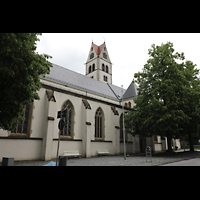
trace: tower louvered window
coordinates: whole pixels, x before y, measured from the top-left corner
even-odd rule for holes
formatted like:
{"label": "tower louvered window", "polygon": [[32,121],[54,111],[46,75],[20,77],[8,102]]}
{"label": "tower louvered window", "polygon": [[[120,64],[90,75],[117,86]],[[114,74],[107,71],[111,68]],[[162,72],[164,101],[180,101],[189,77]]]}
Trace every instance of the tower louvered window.
{"label": "tower louvered window", "polygon": [[106,67],[106,72],[109,73],[109,70],[107,64]]}
{"label": "tower louvered window", "polygon": [[105,67],[103,63],[102,66],[102,71],[105,71]]}
{"label": "tower louvered window", "polygon": [[89,66],[89,73],[91,73],[91,66]]}
{"label": "tower louvered window", "polygon": [[91,53],[90,55],[90,59],[92,59],[94,57],[94,53]]}

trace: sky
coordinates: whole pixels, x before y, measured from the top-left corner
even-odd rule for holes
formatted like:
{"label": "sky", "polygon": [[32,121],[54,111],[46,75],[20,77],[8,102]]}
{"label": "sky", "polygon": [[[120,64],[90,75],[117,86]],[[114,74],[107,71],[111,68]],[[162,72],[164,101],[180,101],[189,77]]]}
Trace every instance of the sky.
{"label": "sky", "polygon": [[184,52],[185,60],[191,60],[195,64],[197,64],[197,68],[200,69],[200,33],[44,33],[39,37],[40,41],[37,44],[37,51],[40,55],[44,53],[52,56],[53,58],[48,60],[51,62],[79,73],[85,75],[85,65],[90,49],[92,41],[95,44],[99,46],[105,41],[110,59],[112,63],[112,77],[113,85],[119,86],[123,85],[123,88],[127,89],[133,79],[135,73],[141,71],[149,58],[148,51],[151,47],[151,44],[160,45],[169,41],[173,43],[175,52]]}

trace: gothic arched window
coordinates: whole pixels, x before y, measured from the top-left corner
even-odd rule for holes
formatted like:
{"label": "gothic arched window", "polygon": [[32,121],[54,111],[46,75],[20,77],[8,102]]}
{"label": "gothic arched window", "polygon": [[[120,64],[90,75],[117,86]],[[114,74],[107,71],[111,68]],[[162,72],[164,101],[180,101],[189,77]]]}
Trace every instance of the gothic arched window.
{"label": "gothic arched window", "polygon": [[23,114],[22,112],[23,119],[18,120],[18,124],[17,124],[16,128],[10,131],[12,135],[13,134],[28,135],[28,122],[30,121],[29,117],[30,109],[31,105],[27,104],[25,106],[24,104]]}
{"label": "gothic arched window", "polygon": [[104,138],[103,134],[104,136],[104,119],[103,112],[101,108],[98,108],[95,114],[95,138],[97,139],[101,139],[99,138],[103,139]]}
{"label": "gothic arched window", "polygon": [[72,137],[73,128],[74,120],[73,121],[74,115],[74,111],[72,103],[68,100],[64,103],[64,104],[62,108],[62,111],[65,111],[66,109],[66,114],[63,120],[64,120],[65,124],[62,130],[61,131],[61,136],[67,136]]}
{"label": "gothic arched window", "polygon": [[104,81],[108,82],[107,81],[107,76],[104,76]]}
{"label": "gothic arched window", "polygon": [[109,73],[108,66],[106,64],[106,72]]}
{"label": "gothic arched window", "polygon": [[93,66],[92,71],[95,71],[95,64],[94,65],[93,63],[92,68]]}
{"label": "gothic arched window", "polygon": [[102,66],[102,71],[105,71],[105,67],[103,63]]}
{"label": "gothic arched window", "polygon": [[91,66],[89,66],[89,73],[91,73]]}

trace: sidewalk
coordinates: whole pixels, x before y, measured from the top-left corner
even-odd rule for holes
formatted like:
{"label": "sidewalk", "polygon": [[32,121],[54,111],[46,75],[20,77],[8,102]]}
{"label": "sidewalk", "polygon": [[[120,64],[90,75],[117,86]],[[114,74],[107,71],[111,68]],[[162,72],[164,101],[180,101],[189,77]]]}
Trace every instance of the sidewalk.
{"label": "sidewalk", "polygon": [[185,160],[177,162],[166,164],[161,166],[200,166],[200,158],[192,158],[194,159]]}
{"label": "sidewalk", "polygon": [[[179,166],[184,165],[182,166],[189,165],[200,166],[200,151],[191,152],[179,150],[174,154],[172,155],[167,155],[164,153],[157,153],[152,155],[152,162],[146,162],[146,156],[143,154],[133,154],[128,157],[124,161],[124,156],[122,155],[94,157],[88,158],[69,158],[67,161],[67,166],[161,166],[159,165],[166,166],[173,166],[177,165]],[[42,166],[50,162],[51,161],[14,161],[14,166]],[[56,159],[52,159],[52,161],[56,162]],[[1,162],[0,165],[1,167]]]}

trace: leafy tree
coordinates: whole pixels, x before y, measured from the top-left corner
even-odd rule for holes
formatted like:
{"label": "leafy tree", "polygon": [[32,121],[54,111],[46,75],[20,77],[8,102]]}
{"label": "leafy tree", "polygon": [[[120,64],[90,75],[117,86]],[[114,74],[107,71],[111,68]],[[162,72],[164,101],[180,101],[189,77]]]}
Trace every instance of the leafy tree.
{"label": "leafy tree", "polygon": [[39,41],[38,35],[43,35],[38,33],[0,33],[0,128],[7,130],[11,130],[15,128],[17,124],[17,120],[21,118],[24,105],[34,101],[34,99],[39,100],[39,96],[37,92],[41,87],[39,76],[50,72],[50,68],[52,65],[47,59],[52,57],[45,54],[41,55],[35,52],[36,48],[36,41]]}
{"label": "leafy tree", "polygon": [[183,95],[184,100],[184,104],[180,105],[185,114],[190,118],[188,123],[186,123],[182,124],[183,128],[183,130],[181,133],[180,138],[184,138],[188,137],[187,140],[189,141],[190,145],[190,151],[194,151],[193,145],[193,141],[195,140],[199,140],[200,110],[200,81],[198,77],[199,73],[199,69],[195,69],[196,64],[195,66],[192,61],[186,61],[184,68],[184,73],[186,80],[184,91],[184,97]]}
{"label": "leafy tree", "polygon": [[[191,109],[189,105],[195,95],[199,97],[199,90],[194,91],[194,86],[195,88],[199,85],[199,81],[194,76],[198,74],[198,70],[194,70],[193,65],[189,60],[187,63],[182,62],[185,58],[183,53],[179,54],[174,52],[173,44],[170,42],[165,43],[160,46],[156,46],[153,44],[149,50],[149,54],[150,58],[144,66],[143,71],[135,74],[133,82],[139,83],[137,100],[135,100],[136,106],[134,107],[136,111],[130,112],[125,118],[126,125],[129,132],[133,134],[140,134],[146,136],[159,135],[167,137],[168,151],[172,151],[171,144],[172,138],[180,138],[181,134],[186,134],[185,129],[186,125],[191,128],[190,124],[191,120],[195,118],[197,123],[199,117],[197,113],[199,107],[194,106],[198,100],[193,101],[193,105]],[[189,114],[192,108],[194,110],[193,114]],[[190,94],[188,99],[188,94]]]}

